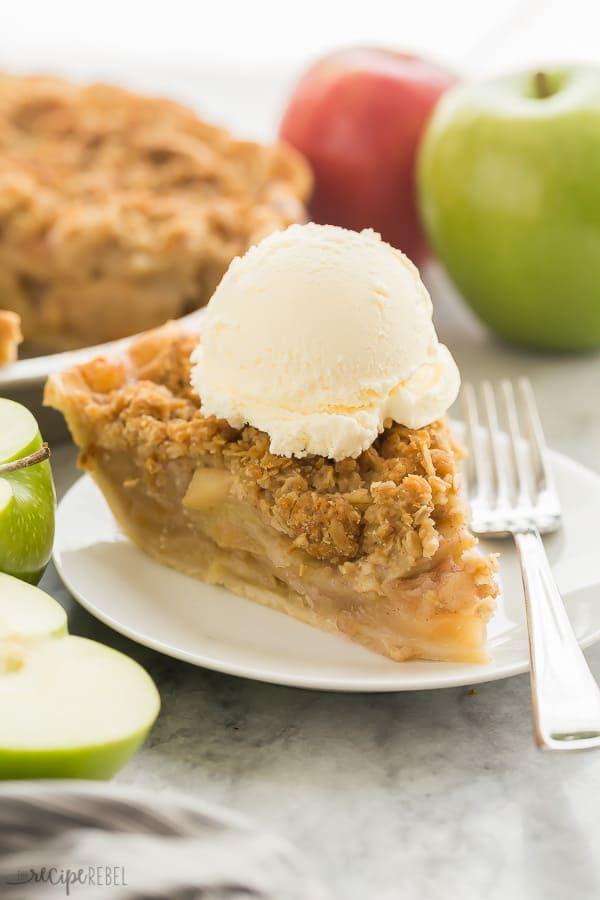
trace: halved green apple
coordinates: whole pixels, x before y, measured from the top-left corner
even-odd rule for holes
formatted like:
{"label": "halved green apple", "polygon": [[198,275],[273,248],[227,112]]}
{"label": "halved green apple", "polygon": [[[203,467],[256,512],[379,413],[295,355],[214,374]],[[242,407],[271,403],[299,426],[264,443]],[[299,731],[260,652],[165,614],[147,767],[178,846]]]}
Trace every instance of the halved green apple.
{"label": "halved green apple", "polygon": [[33,584],[38,582],[49,560],[53,544],[55,498],[47,447],[43,443],[36,420],[24,406],[5,398],[0,398],[0,572],[7,572]]}
{"label": "halved green apple", "polygon": [[12,576],[0,572],[0,640],[4,646],[10,641],[25,641],[58,636],[67,635],[67,616],[63,607],[45,592]]}
{"label": "halved green apple", "polygon": [[0,575],[0,778],[109,778],[119,770],[140,746],[158,715],[160,701],[156,686],[143,668],[122,653],[91,640],[66,634],[66,617],[60,605],[44,592],[8,575]]}

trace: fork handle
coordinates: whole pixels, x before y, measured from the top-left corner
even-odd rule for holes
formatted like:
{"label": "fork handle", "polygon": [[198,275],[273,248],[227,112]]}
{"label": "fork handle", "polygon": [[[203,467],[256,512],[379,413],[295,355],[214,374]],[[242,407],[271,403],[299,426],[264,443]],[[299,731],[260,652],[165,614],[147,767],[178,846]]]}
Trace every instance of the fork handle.
{"label": "fork handle", "polygon": [[592,675],[573,631],[563,602],[553,576],[543,543],[537,528],[532,527],[514,535],[521,566],[528,626],[531,667],[531,687],[535,736],[539,746],[551,749],[581,749],[600,747],[600,691]]}

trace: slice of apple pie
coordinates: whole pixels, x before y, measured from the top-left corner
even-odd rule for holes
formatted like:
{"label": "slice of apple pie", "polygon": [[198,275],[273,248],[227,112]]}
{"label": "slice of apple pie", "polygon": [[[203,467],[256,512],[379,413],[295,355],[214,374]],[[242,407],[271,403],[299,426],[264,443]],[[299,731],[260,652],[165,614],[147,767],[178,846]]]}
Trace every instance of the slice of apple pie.
{"label": "slice of apple pie", "polygon": [[46,403],[62,411],[81,450],[80,463],[96,480],[124,531],[142,549],[161,562],[207,582],[221,584],[239,594],[312,625],[349,638],[394,660],[423,659],[479,662],[487,659],[486,627],[497,591],[493,562],[473,550],[476,540],[469,532],[459,488],[456,448],[444,419],[414,430],[391,422],[360,456],[335,461],[324,456],[285,457],[270,452],[269,435],[252,427],[232,428],[225,420],[202,414],[198,396],[190,386],[190,355],[200,340],[171,323],[138,338],[123,357],[100,358],[51,377],[46,389]]}

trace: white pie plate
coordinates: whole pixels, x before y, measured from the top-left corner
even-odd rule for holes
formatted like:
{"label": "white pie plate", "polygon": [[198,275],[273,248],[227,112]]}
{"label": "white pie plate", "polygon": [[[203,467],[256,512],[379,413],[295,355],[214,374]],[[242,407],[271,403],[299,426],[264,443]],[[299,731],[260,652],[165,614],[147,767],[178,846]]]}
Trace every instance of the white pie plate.
{"label": "white pie plate", "polygon": [[[323,633],[288,617],[238,597],[223,588],[206,585],[159,564],[142,553],[122,534],[101,494],[89,476],[83,476],[67,493],[58,508],[54,561],[64,583],[79,602],[98,619],[129,638],[165,654],[210,669],[262,681],[314,689],[361,692],[421,690],[473,684],[508,677],[528,670],[527,636],[521,583],[516,554],[510,541],[482,542],[483,552],[500,552],[501,600],[488,629],[492,659],[487,665],[414,661],[396,664],[341,637]],[[598,563],[598,511],[600,507],[600,477],[565,456],[552,452],[550,457],[564,508],[564,530],[545,539],[553,570],[582,647],[600,640],[600,567]]]}
{"label": "white pie plate", "polygon": [[[62,371],[71,366],[83,364],[99,356],[116,354],[124,351],[140,336],[135,334],[128,337],[102,344],[95,345],[75,350],[28,358],[18,360],[8,366],[0,367],[0,392],[5,392],[26,387],[42,387],[51,374]],[[206,310],[202,308],[177,319],[178,323],[185,331],[197,332]]]}

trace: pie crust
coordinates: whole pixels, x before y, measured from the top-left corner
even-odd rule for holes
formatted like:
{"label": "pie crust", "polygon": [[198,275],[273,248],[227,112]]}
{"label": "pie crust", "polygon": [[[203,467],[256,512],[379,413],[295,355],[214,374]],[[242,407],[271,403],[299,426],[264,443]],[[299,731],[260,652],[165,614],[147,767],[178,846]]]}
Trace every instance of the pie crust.
{"label": "pie crust", "polygon": [[222,420],[204,416],[189,383],[189,357],[198,340],[171,323],[138,338],[124,356],[98,359],[50,377],[44,401],[63,412],[80,450],[80,464],[95,478],[123,529],[136,544],[160,562],[205,581],[224,585],[234,592],[331,632],[343,635],[396,661],[414,658],[479,662],[487,660],[486,624],[492,613],[497,592],[493,559],[481,557],[469,532],[459,486],[458,451],[443,419],[415,432],[390,422],[371,447],[356,458],[336,462],[316,455],[298,459],[271,455],[268,436],[249,426],[237,431]]}
{"label": "pie crust", "polygon": [[0,294],[4,306],[19,313],[30,352],[61,350],[107,341],[151,328],[206,304],[231,260],[270,232],[305,219],[304,202],[312,186],[309,168],[297,151],[284,145],[264,146],[234,139],[228,132],[200,120],[193,111],[168,100],[143,97],[102,83],[85,87],[46,77],[18,77],[0,73]]}
{"label": "pie crust", "polygon": [[4,310],[0,310],[0,366],[8,365],[16,360],[19,346],[23,339],[21,331],[19,316],[13,312]]}

